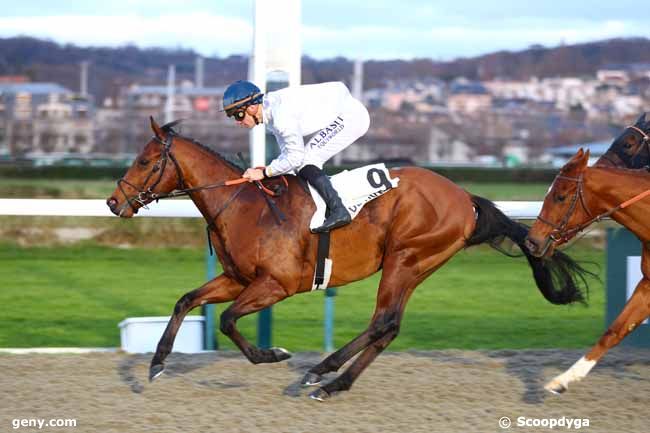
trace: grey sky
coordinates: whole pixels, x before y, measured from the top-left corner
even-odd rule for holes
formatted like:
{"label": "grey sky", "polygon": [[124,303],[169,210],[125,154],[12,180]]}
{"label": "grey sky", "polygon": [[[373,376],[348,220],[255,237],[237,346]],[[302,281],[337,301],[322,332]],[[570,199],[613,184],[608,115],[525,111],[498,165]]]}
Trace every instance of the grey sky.
{"label": "grey sky", "polygon": [[[424,57],[442,59],[476,55],[499,50],[518,50],[537,43],[548,46],[618,37],[650,37],[650,26],[646,22],[638,0],[549,1],[525,2],[518,0],[461,0],[451,1],[415,0],[380,0],[353,2],[346,0],[302,0],[302,23],[303,53],[318,58],[341,57],[375,59]],[[118,0],[106,1],[76,0],[28,0],[20,2],[0,0],[0,37],[27,35],[85,46],[112,46],[133,43],[142,47],[158,46],[191,48],[206,55],[224,55],[248,53],[252,38],[252,0],[227,1],[185,0]]]}

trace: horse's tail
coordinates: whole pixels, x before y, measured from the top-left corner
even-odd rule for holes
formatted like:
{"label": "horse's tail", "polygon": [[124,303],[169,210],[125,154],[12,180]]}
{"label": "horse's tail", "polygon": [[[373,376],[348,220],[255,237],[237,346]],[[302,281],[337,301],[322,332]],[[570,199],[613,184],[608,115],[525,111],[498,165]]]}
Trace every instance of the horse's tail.
{"label": "horse's tail", "polygon": [[553,304],[567,304],[577,302],[586,303],[585,298],[579,286],[580,281],[588,291],[588,287],[585,276],[593,274],[585,269],[564,253],[557,251],[549,258],[539,258],[532,256],[524,244],[524,242],[530,227],[512,220],[504,214],[489,200],[476,196],[471,197],[478,215],[475,231],[466,242],[466,246],[470,246],[488,242],[492,247],[505,254],[512,256],[500,246],[505,236],[517,244],[526,257],[532,269],[534,278],[539,289],[544,297]]}

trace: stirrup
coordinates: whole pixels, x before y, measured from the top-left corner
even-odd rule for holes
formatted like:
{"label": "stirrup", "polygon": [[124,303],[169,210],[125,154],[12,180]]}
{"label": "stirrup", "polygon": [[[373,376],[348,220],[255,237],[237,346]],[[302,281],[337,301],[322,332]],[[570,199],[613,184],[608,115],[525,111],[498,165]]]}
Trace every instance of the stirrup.
{"label": "stirrup", "polygon": [[344,216],[332,221],[328,221],[331,217],[328,217],[322,225],[312,230],[311,229],[312,233],[321,233],[331,231],[335,229],[346,225],[351,222],[351,218],[346,210],[347,218]]}

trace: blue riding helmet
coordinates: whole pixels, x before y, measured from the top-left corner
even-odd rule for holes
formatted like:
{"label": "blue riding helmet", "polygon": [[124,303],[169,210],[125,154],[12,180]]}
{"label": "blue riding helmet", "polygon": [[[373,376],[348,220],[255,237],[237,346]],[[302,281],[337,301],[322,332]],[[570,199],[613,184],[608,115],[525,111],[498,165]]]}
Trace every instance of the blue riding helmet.
{"label": "blue riding helmet", "polygon": [[224,93],[223,100],[223,109],[229,117],[232,115],[234,111],[247,106],[261,103],[263,95],[258,87],[250,81],[242,80],[238,80],[227,87]]}

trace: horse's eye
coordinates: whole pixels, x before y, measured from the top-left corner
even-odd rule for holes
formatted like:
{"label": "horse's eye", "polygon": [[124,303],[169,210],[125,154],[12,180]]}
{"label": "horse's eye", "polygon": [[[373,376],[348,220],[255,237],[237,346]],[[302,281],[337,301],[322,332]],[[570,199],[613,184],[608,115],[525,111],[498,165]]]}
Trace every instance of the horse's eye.
{"label": "horse's eye", "polygon": [[559,202],[564,202],[566,197],[564,196],[566,195],[556,195],[556,201]]}
{"label": "horse's eye", "polygon": [[139,164],[142,166],[144,166],[148,165],[150,161],[148,159],[144,159],[144,158],[139,160]]}

